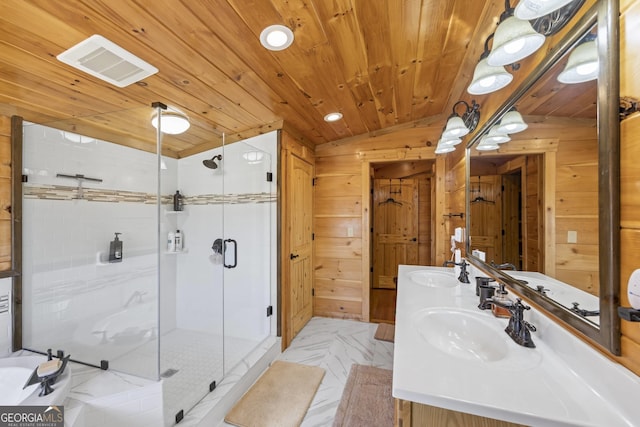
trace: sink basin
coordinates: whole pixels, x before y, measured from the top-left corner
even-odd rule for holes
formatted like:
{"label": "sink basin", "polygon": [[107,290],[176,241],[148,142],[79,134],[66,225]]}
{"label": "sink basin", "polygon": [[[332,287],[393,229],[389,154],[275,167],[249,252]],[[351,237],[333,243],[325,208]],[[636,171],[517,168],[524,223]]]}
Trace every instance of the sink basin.
{"label": "sink basin", "polygon": [[448,355],[465,360],[475,360],[483,362],[495,362],[503,359],[508,355],[507,336],[494,319],[472,312],[463,310],[441,309],[431,309],[417,312],[413,319],[423,339],[429,344]]}
{"label": "sink basin", "polygon": [[421,337],[429,346],[447,356],[470,362],[480,364],[485,367],[493,366],[497,369],[516,370],[528,369],[540,363],[542,354],[536,349],[526,348],[515,343],[504,331],[506,323],[480,312],[454,308],[429,308],[418,311],[412,316],[413,324]]}
{"label": "sink basin", "polygon": [[407,273],[412,282],[422,286],[433,288],[452,288],[458,285],[459,283],[452,273],[430,270],[418,270]]}

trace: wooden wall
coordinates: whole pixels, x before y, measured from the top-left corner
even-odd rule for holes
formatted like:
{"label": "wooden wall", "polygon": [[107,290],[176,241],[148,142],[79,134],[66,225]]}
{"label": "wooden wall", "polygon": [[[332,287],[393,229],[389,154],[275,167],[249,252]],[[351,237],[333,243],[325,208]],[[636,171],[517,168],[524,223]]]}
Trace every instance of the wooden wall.
{"label": "wooden wall", "polygon": [[11,228],[12,224],[11,217],[12,188],[11,151],[11,118],[6,116],[0,116],[0,271],[6,271],[11,269],[11,247],[12,239]]}
{"label": "wooden wall", "polygon": [[[364,135],[360,137],[316,146],[316,178],[314,202],[314,224],[315,242],[314,275],[316,290],[314,300],[314,315],[320,316],[346,318],[369,321],[369,231],[361,229],[371,213],[368,204],[362,202],[367,199],[369,183],[369,164],[413,160],[434,159],[433,151],[445,120],[444,118],[435,118],[431,121],[413,126],[401,126],[387,130],[383,133]],[[433,182],[439,179],[436,171],[431,187],[438,186]],[[349,237],[347,231],[349,227],[353,227],[353,236]],[[435,244],[435,251],[442,251],[441,245]],[[444,158],[440,158],[441,168],[444,171]],[[432,212],[439,211],[432,206]]]}
{"label": "wooden wall", "polygon": [[[556,186],[555,197],[555,269],[552,276],[594,295],[599,295],[598,216],[598,146],[595,131],[593,137],[575,140],[560,139],[556,156],[555,181]],[[577,235],[576,243],[571,243],[568,239],[568,231],[575,231]],[[545,175],[549,176],[548,170]]]}
{"label": "wooden wall", "polygon": [[[640,267],[640,205],[640,113],[635,113],[621,123],[621,258],[620,262],[621,292],[621,305],[630,306],[626,295],[628,280],[632,272]],[[640,0],[621,0],[620,36],[621,40],[621,95],[640,99],[640,81],[637,76],[640,65],[640,40],[637,36],[637,30],[640,26]],[[622,321],[622,354],[619,361],[640,376],[640,323],[633,323]]]}
{"label": "wooden wall", "polygon": [[541,160],[540,156],[527,156],[525,171],[526,188],[525,215],[526,226],[523,237],[525,241],[524,249],[525,253],[523,269],[530,271],[540,271],[543,266],[543,254],[544,250],[543,245],[544,241],[543,220],[544,210],[541,202],[542,198],[541,194],[542,188]]}

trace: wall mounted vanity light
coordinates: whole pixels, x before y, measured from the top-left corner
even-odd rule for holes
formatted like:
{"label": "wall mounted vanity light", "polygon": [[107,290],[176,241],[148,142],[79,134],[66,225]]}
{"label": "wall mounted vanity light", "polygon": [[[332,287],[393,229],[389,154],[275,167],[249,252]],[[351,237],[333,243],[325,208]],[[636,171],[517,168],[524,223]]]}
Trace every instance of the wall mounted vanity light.
{"label": "wall mounted vanity light", "polygon": [[[455,103],[453,107],[453,111],[447,122],[442,136],[447,138],[454,137],[459,138],[466,135],[475,129],[479,121],[480,115],[480,110],[479,112],[480,105],[473,100],[471,105],[462,100]],[[460,115],[457,114],[456,109],[460,105],[465,105],[465,111]]]}
{"label": "wall mounted vanity light", "polygon": [[496,144],[502,144],[507,142],[512,139],[507,134],[500,131],[497,125],[494,125],[489,131],[487,135],[486,134],[486,139],[487,143]]}
{"label": "wall mounted vanity light", "polygon": [[514,13],[517,18],[530,21],[534,29],[545,36],[553,35],[562,29],[577,12],[586,0],[523,0],[518,3]]}
{"label": "wall mounted vanity light", "polygon": [[496,143],[491,142],[487,140],[487,135],[483,135],[485,136],[481,137],[480,142],[475,146],[476,150],[481,151],[486,151],[497,150],[500,146]]}
{"label": "wall mounted vanity light", "polygon": [[445,137],[443,136],[438,142],[435,153],[440,154],[451,152],[455,150],[455,146],[461,143],[463,141],[457,137]]}
{"label": "wall mounted vanity light", "polygon": [[[462,142],[461,138],[471,132],[477,127],[480,117],[479,105],[473,99],[470,106],[466,101],[460,100],[454,104],[451,114],[448,119],[445,127],[436,148],[435,153],[440,154],[451,152],[455,150],[455,146]],[[465,110],[460,116],[456,110],[460,105],[464,105]]]}
{"label": "wall mounted vanity light", "polygon": [[511,134],[520,132],[525,130],[529,127],[524,121],[521,114],[517,111],[515,107],[512,107],[502,118],[498,126],[497,130],[502,133]]}
{"label": "wall mounted vanity light", "polygon": [[514,15],[519,19],[526,20],[530,20],[544,16],[549,14],[573,1],[571,0],[523,0],[518,3],[515,9]]}
{"label": "wall mounted vanity light", "polygon": [[574,48],[570,55],[564,70],[558,76],[558,81],[567,84],[571,84],[580,83],[596,79],[598,77],[599,67],[596,38],[594,34],[588,34],[581,43]]}
{"label": "wall mounted vanity light", "polygon": [[452,137],[442,136],[440,140],[439,139],[439,144],[453,146],[460,144],[462,141],[462,139],[458,137]]}
{"label": "wall mounted vanity light", "polygon": [[487,58],[488,65],[499,66],[514,63],[530,55],[536,51],[544,44],[545,36],[535,31],[529,21],[520,19],[513,16],[514,10],[510,5],[509,0],[505,0],[505,10],[501,16],[498,27],[495,32],[492,50]]}
{"label": "wall mounted vanity light", "polygon": [[478,95],[490,93],[496,91],[505,87],[513,80],[513,76],[502,66],[492,66],[488,64],[487,59],[490,53],[488,45],[489,41],[495,36],[492,34],[485,40],[484,50],[479,62],[476,66],[473,75],[472,82],[468,88],[467,92],[474,95]]}
{"label": "wall mounted vanity light", "polygon": [[435,153],[436,154],[443,154],[455,151],[455,146],[453,145],[444,145],[439,142],[436,148]]}

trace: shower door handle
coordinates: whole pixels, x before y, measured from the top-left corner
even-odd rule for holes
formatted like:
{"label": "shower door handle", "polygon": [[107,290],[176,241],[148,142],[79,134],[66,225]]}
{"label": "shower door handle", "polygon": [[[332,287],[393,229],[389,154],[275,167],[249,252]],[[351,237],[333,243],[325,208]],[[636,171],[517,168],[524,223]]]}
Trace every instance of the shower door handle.
{"label": "shower door handle", "polygon": [[[237,241],[233,239],[227,239],[225,240],[224,240],[223,263],[224,267],[229,268],[233,268],[237,267]],[[234,251],[234,255],[233,264],[227,264],[226,259],[226,253],[227,243],[233,243]]]}

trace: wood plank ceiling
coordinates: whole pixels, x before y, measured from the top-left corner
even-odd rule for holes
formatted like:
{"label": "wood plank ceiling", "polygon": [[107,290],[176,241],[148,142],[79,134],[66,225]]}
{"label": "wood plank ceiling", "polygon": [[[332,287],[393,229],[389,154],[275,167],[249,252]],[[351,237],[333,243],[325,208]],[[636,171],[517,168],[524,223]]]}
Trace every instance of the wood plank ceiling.
{"label": "wood plank ceiling", "polygon": [[[63,121],[60,127],[154,152],[155,148],[153,129],[148,126],[152,102],[160,101],[180,109],[189,115],[193,127],[182,135],[164,138],[164,154],[178,158],[219,145],[222,132],[235,140],[289,125],[312,144],[321,144],[439,115],[445,118],[463,93],[490,28],[485,24],[501,13],[502,1],[473,0],[3,0],[0,18],[0,113],[19,115],[30,121],[41,123]],[[118,88],[59,62],[55,56],[92,35],[98,33],[160,69],[158,73],[128,87]],[[258,38],[263,28],[272,24],[286,24],[295,34],[294,44],[287,50],[272,53],[261,46]],[[333,111],[342,112],[345,119],[327,124],[322,117]]]}

